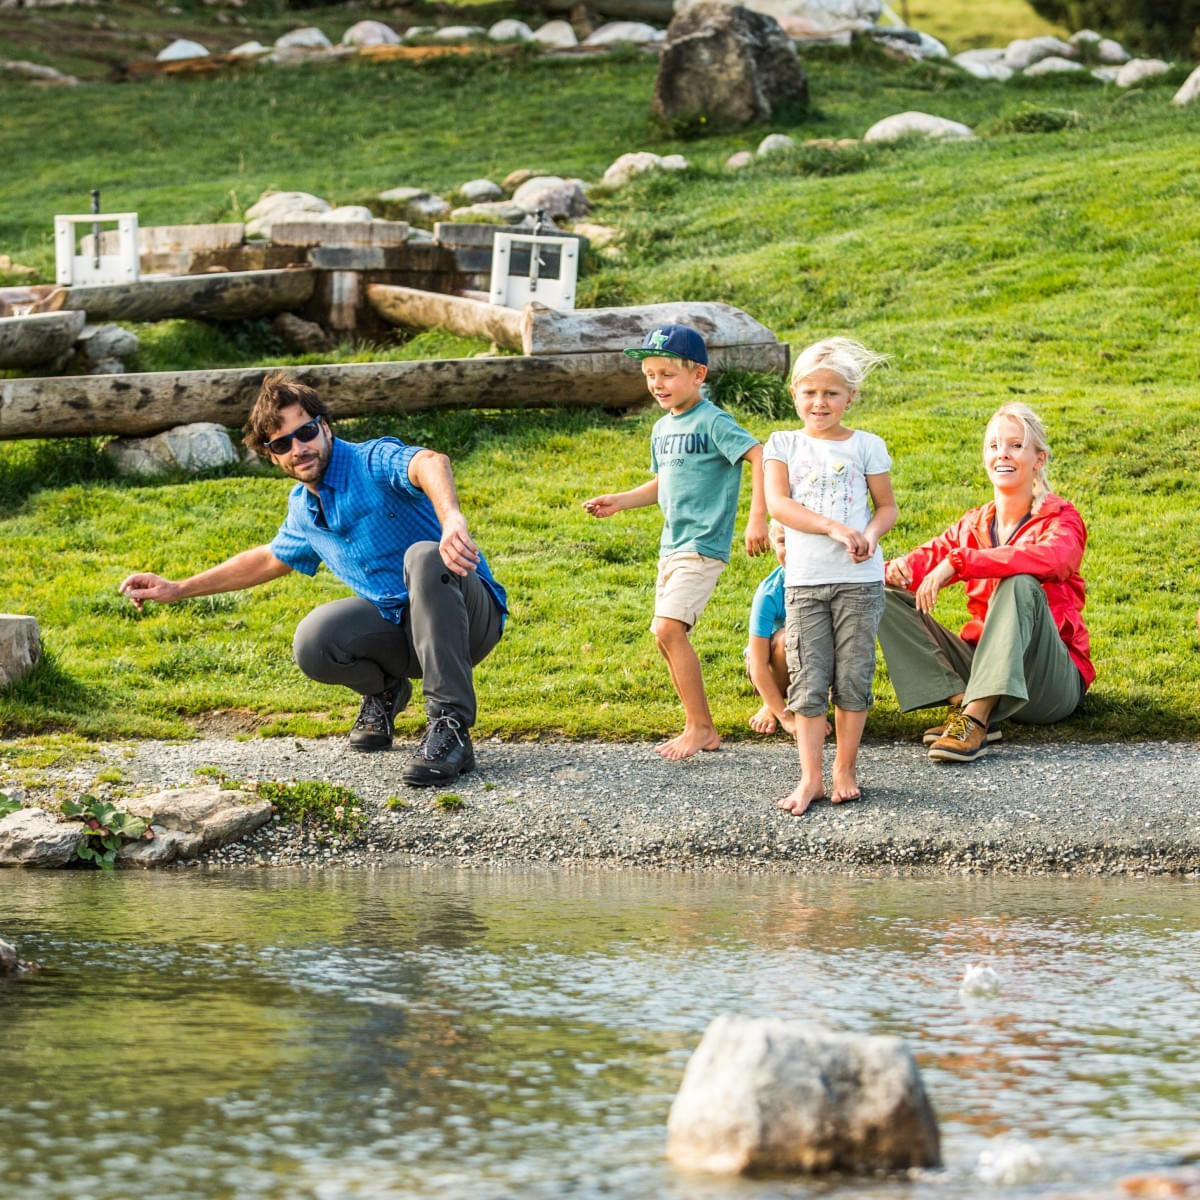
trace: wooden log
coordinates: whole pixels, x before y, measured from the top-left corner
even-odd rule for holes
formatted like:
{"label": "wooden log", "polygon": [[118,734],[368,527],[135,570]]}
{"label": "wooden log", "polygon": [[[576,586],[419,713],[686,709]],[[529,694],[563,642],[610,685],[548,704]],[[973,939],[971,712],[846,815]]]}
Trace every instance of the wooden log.
{"label": "wooden log", "polygon": [[308,267],[275,270],[215,273],[140,280],[126,284],[73,286],[66,290],[65,306],[86,311],[90,320],[154,321],[170,318],[197,318],[217,320],[241,319],[269,315],[302,307],[312,294],[315,274]]}
{"label": "wooden log", "polygon": [[459,335],[486,338],[507,349],[522,350],[521,311],[463,297],[386,284],[370,284],[367,289],[368,302],[377,313],[392,324],[419,329],[440,328]]}
{"label": "wooden log", "polygon": [[518,311],[461,295],[453,296],[384,284],[371,284],[366,291],[372,307],[390,323],[419,329],[442,328],[461,335],[485,337],[506,348],[519,349],[527,355],[566,354],[622,349],[640,345],[645,333],[657,326],[673,322],[691,325],[703,335],[709,348],[778,343],[773,332],[741,310],[720,302],[680,302],[628,307],[558,311],[532,301]]}
{"label": "wooden log", "polygon": [[[454,360],[328,364],[293,368],[290,374],[321,392],[338,418],[376,413],[402,413],[441,409],[484,409],[628,407],[648,399],[637,364],[619,351],[565,355],[493,357]],[[201,371],[0,380],[0,439],[109,435],[144,436],[185,423],[204,421],[235,427],[244,423],[268,367]],[[787,345],[761,343],[716,349],[711,357],[714,374],[731,367],[775,373],[787,371]]]}
{"label": "wooden log", "polygon": [[522,313],[522,350],[527,354],[575,353],[584,351],[613,350],[639,346],[647,332],[663,324],[678,323],[692,326],[703,336],[710,350],[718,347],[777,343],[777,338],[772,331],[741,310],[720,302],[676,302],[627,307],[557,311],[535,302],[526,305]]}
{"label": "wooden log", "polygon": [[0,368],[24,368],[50,363],[71,348],[86,322],[86,314],[81,311],[71,310],[0,318]]}

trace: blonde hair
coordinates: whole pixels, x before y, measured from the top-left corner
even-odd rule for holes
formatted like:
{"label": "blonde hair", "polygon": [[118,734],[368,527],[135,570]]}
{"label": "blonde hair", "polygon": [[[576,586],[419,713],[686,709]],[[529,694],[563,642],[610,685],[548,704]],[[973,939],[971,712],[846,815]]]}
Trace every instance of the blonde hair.
{"label": "blonde hair", "polygon": [[1026,442],[1038,453],[1043,453],[1045,457],[1042,466],[1035,469],[1033,484],[1033,500],[1032,511],[1036,513],[1049,490],[1046,468],[1052,457],[1051,451],[1043,423],[1031,407],[1021,402],[1008,402],[999,407],[989,420],[984,434],[983,449],[986,464],[987,445],[993,430],[1001,420],[1010,419],[1022,427]]}
{"label": "blonde hair", "polygon": [[818,342],[808,347],[797,356],[789,381],[793,389],[805,378],[820,369],[830,369],[842,378],[851,391],[857,392],[868,375],[875,367],[888,362],[888,356],[873,351],[853,339],[842,337],[833,337]]}

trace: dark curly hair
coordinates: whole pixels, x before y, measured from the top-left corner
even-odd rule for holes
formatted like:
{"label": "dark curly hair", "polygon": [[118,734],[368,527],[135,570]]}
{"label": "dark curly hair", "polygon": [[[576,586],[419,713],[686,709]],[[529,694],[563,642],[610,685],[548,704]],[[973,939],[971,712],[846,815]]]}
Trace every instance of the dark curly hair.
{"label": "dark curly hair", "polygon": [[298,403],[310,417],[320,417],[329,422],[330,410],[315,389],[292,378],[286,372],[275,372],[264,378],[253,407],[245,425],[243,443],[260,455],[264,455],[264,444],[279,426],[279,414],[282,409]]}

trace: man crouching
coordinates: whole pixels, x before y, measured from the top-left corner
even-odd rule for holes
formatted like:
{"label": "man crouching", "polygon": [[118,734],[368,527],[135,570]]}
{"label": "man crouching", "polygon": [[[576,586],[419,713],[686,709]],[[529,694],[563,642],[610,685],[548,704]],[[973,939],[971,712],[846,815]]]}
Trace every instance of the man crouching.
{"label": "man crouching", "polygon": [[272,542],[247,550],[180,582],[145,573],[131,574],[119,587],[140,611],[146,599],[161,603],[248,588],[296,571],[312,576],[323,562],[355,595],[318,606],[299,623],[292,642],[296,664],[313,680],[350,687],[364,698],[348,740],[355,751],[384,750],[392,746],[395,715],[409,703],[414,678],[422,679],[428,727],[402,778],[411,786],[443,785],[475,767],[469,731],[477,715],[472,669],[499,641],[507,612],[506,595],[472,539],[458,499],[449,458],[389,436],[353,444],[334,437],[327,406],[314,389],[277,372],[265,378],[245,428],[245,443],[298,482],[289,495],[287,516]]}

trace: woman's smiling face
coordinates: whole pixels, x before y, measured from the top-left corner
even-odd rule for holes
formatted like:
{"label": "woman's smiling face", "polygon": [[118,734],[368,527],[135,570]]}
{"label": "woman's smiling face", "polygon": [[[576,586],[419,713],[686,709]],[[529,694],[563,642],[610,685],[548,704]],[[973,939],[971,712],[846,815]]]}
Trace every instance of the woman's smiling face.
{"label": "woman's smiling face", "polygon": [[1045,451],[1035,449],[1021,422],[1010,416],[1003,416],[993,420],[986,431],[983,454],[986,470],[995,489],[1007,492],[1027,492],[1032,495],[1036,472],[1044,466],[1046,461]]}

